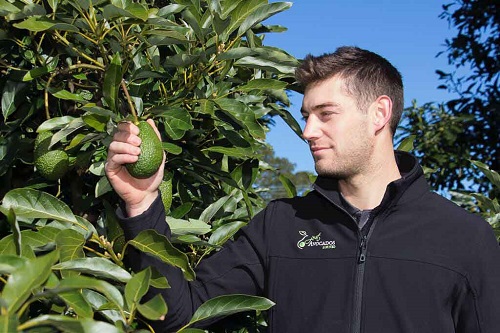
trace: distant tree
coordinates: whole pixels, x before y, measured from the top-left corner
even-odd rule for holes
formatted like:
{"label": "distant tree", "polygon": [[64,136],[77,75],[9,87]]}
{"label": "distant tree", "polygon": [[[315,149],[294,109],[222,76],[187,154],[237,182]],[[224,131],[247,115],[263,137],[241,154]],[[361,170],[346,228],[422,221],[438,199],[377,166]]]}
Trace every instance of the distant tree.
{"label": "distant tree", "polygon": [[465,189],[472,183],[478,184],[480,190],[488,189],[490,183],[486,182],[483,174],[471,167],[470,159],[482,161],[493,170],[499,170],[500,157],[499,142],[500,115],[499,110],[500,96],[498,87],[500,64],[499,52],[500,46],[500,7],[495,0],[463,0],[443,5],[443,12],[440,17],[447,20],[452,27],[456,28],[457,34],[453,38],[445,40],[446,50],[439,54],[447,54],[449,64],[453,66],[454,70],[448,74],[438,69],[436,72],[443,84],[438,87],[456,93],[459,97],[443,104],[427,103],[421,106],[415,104],[406,110],[408,121],[403,124],[399,135],[399,139],[411,134],[416,134],[415,153],[421,160],[422,164],[433,171],[429,175],[429,180],[435,189]]}
{"label": "distant tree", "polygon": [[290,196],[290,194],[287,190],[286,178],[292,183],[296,193],[299,195],[305,194],[311,187],[315,176],[312,172],[304,171],[295,172],[296,164],[285,158],[276,156],[272,146],[265,146],[261,151],[261,160],[265,167],[261,173],[255,184],[261,197],[266,201],[270,201],[274,199]]}

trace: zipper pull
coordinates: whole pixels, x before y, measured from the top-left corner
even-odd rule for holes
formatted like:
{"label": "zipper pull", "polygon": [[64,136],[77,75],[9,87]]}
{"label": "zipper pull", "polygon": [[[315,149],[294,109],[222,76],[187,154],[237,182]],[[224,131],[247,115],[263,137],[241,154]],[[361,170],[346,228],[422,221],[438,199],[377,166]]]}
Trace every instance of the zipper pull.
{"label": "zipper pull", "polygon": [[367,248],[366,244],[367,236],[365,235],[364,234],[361,240],[359,250],[360,248],[360,255],[359,253],[358,263],[361,264],[365,262],[366,260],[366,248]]}

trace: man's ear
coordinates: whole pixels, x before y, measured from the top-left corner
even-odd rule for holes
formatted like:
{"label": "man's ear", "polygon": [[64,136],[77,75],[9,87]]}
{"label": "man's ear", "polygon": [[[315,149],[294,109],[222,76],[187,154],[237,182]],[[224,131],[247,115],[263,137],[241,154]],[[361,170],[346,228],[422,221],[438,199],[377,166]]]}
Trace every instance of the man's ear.
{"label": "man's ear", "polygon": [[386,95],[380,95],[376,100],[374,104],[375,111],[374,116],[373,123],[375,127],[375,131],[378,132],[387,126],[389,127],[391,116],[392,118],[392,108],[393,104],[391,98]]}

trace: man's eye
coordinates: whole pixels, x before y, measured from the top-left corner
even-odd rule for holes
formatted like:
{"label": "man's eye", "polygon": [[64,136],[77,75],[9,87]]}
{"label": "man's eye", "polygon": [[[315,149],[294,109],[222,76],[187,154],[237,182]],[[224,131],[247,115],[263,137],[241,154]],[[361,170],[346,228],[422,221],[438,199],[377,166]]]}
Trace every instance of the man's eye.
{"label": "man's eye", "polygon": [[307,115],[302,115],[301,120],[307,122],[309,116]]}

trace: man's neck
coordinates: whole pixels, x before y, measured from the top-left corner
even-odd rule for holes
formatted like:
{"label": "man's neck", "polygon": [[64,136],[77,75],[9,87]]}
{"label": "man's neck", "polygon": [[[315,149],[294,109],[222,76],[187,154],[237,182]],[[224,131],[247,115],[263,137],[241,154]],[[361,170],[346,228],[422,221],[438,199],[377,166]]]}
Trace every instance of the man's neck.
{"label": "man's neck", "polygon": [[356,175],[348,179],[339,180],[339,188],[341,193],[348,202],[355,207],[361,210],[373,209],[380,204],[384,196],[388,184],[396,180],[401,178],[396,162],[395,158],[392,158],[388,161],[386,160],[381,163],[375,163],[369,172]]}

